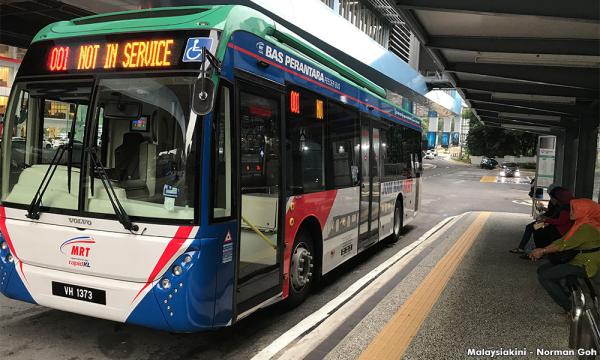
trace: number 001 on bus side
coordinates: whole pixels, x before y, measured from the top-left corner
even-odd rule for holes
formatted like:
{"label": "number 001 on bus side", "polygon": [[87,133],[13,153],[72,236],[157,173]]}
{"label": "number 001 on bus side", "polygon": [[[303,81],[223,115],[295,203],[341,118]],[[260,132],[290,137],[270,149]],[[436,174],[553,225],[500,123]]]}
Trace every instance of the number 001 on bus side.
{"label": "number 001 on bus side", "polygon": [[106,295],[105,291],[101,290],[84,287],[52,281],[52,294],[56,296],[64,297],[99,304],[106,305]]}

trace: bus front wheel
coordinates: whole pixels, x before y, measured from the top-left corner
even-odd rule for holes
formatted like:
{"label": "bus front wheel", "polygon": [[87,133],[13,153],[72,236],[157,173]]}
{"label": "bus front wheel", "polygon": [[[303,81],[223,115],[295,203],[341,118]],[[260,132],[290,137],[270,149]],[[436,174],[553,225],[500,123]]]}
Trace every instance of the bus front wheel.
{"label": "bus front wheel", "polygon": [[302,229],[297,235],[293,247],[290,261],[289,282],[289,295],[287,300],[287,304],[290,308],[299,305],[308,295],[315,278],[314,273],[314,250],[312,237],[306,229]]}

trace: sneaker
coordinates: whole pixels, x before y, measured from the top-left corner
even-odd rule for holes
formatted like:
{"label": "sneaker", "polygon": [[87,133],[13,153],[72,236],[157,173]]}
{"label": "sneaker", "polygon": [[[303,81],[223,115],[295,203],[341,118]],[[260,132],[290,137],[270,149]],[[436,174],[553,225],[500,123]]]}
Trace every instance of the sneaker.
{"label": "sneaker", "polygon": [[508,251],[511,253],[520,254],[524,253],[524,250],[520,248],[515,248]]}

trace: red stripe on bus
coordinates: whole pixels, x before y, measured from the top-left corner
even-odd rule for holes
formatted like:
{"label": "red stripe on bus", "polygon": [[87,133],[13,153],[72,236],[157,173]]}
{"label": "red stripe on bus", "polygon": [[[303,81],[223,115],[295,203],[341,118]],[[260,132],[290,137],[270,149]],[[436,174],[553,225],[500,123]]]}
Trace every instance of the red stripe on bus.
{"label": "red stripe on bus", "polygon": [[188,238],[193,228],[192,226],[182,226],[178,228],[176,233],[167,246],[158,261],[153,270],[150,274],[146,283],[139,292],[135,296],[131,303],[133,303],[137,298],[155,279],[160,271],[167,263],[177,251],[178,251]]}
{"label": "red stripe on bus", "polygon": [[3,235],[5,241],[6,241],[13,256],[20,261],[18,257],[15,249],[10,238],[6,225],[6,217],[5,208],[1,206],[0,207],[0,229]]}
{"label": "red stripe on bus", "polygon": [[[288,297],[289,293],[289,276],[291,261],[291,255],[293,244],[299,228],[304,221],[309,217],[313,217],[317,219],[321,227],[321,231],[323,231],[332,210],[334,202],[337,197],[337,190],[329,190],[315,193],[293,196],[291,200],[294,204],[293,211],[291,206],[286,212],[286,223],[291,225],[286,232],[285,237],[284,262],[284,280],[282,290],[282,295],[284,299]],[[289,220],[293,218],[294,219],[293,226]]]}
{"label": "red stripe on bus", "polygon": [[22,275],[28,285],[28,280],[23,270],[23,262],[18,256],[9,235],[6,224],[6,217],[5,208],[2,206],[0,206],[0,229],[4,238],[8,245],[12,255],[15,259],[19,261],[19,268]]}
{"label": "red stripe on bus", "polygon": [[29,286],[28,280],[24,272],[23,267],[23,262],[21,261],[19,261],[19,265],[21,273],[23,276],[23,277]]}
{"label": "red stripe on bus", "polygon": [[363,101],[355,98],[349,95],[327,85],[325,85],[313,79],[306,76],[293,71],[277,63],[271,61],[266,58],[260,56],[255,54],[250,51],[240,47],[232,43],[228,43],[228,47],[243,53],[268,64],[276,67],[286,72],[301,78],[323,88],[327,89],[340,95],[345,96],[350,99],[363,105],[372,107],[376,110],[397,119],[402,122],[410,125],[417,126],[417,125],[398,116],[377,107],[372,104]]}

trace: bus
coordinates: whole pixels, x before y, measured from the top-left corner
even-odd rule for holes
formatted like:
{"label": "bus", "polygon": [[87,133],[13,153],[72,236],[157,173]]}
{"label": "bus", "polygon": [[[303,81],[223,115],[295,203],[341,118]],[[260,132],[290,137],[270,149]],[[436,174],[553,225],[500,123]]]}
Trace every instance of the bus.
{"label": "bus", "polygon": [[[393,102],[384,89],[258,11],[238,4],[158,8],[97,15],[51,24],[37,33],[22,63],[12,89],[5,118],[1,152],[0,261],[0,291],[7,297],[69,312],[173,332],[193,332],[230,325],[260,309],[282,300],[292,307],[302,302],[318,279],[379,241],[399,239],[403,227],[418,214],[421,171],[421,124],[413,109],[423,98],[396,95]],[[50,138],[64,138],[55,146],[45,146]]]}

